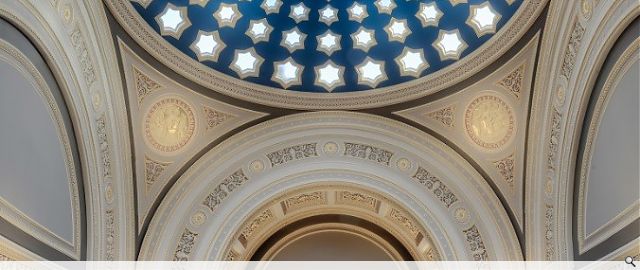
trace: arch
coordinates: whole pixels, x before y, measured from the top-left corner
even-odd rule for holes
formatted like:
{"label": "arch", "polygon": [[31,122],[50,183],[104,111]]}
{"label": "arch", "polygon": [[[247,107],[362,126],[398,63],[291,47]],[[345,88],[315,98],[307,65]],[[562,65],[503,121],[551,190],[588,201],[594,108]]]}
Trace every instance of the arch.
{"label": "arch", "polygon": [[521,260],[522,256],[517,237],[504,208],[485,180],[461,157],[443,143],[429,135],[409,126],[390,119],[359,113],[345,112],[315,112],[288,116],[265,122],[233,136],[207,153],[185,172],[167,194],[151,222],[139,255],[140,260],[225,260],[226,245],[233,241],[235,229],[268,202],[293,193],[289,192],[308,185],[324,183],[357,186],[364,190],[383,191],[391,196],[394,203],[411,215],[425,229],[440,253],[440,258],[447,260]]}

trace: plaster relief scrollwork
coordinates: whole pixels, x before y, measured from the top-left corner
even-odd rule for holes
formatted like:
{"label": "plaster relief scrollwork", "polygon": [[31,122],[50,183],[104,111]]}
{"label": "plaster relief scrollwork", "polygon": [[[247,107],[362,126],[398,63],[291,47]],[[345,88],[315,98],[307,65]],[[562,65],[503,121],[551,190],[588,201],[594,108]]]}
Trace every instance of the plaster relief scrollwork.
{"label": "plaster relief scrollwork", "polygon": [[222,183],[217,186],[205,199],[202,204],[208,208],[213,212],[217,207],[228,195],[247,181],[249,180],[242,170],[238,170],[231,175],[224,179]]}
{"label": "plaster relief scrollwork", "polygon": [[521,92],[522,94],[524,76],[526,68],[524,63],[515,69],[502,79],[496,83],[498,85],[509,91],[519,99]]}
{"label": "plaster relief scrollwork", "polygon": [[568,45],[566,49],[562,64],[561,73],[566,79],[569,79],[571,75],[576,61],[577,51],[579,50],[580,44],[585,33],[585,29],[580,22],[576,21],[573,26]]}
{"label": "plaster relief scrollwork", "polygon": [[138,104],[142,104],[144,98],[160,89],[162,87],[160,84],[153,80],[148,76],[143,73],[137,68],[133,67],[133,73],[136,90],[138,100]]}
{"label": "plaster relief scrollwork", "polygon": [[560,131],[562,118],[562,114],[558,110],[554,108],[553,111],[551,125],[551,130],[549,140],[548,149],[547,168],[553,172],[556,168],[560,136],[561,136]]}
{"label": "plaster relief scrollwork", "polygon": [[145,179],[146,189],[150,189],[153,185],[159,178],[167,167],[172,163],[170,162],[163,162],[157,161],[145,156]]}
{"label": "plaster relief scrollwork", "polygon": [[553,220],[554,216],[553,205],[545,204],[545,217],[544,224],[545,232],[544,236],[545,240],[545,256],[546,260],[553,260],[555,252],[554,251],[553,237],[554,233],[553,228],[554,230]]}
{"label": "plaster relief scrollwork", "polygon": [[111,158],[110,147],[109,142],[107,136],[107,128],[106,117],[103,113],[96,121],[97,127],[98,142],[100,149],[102,163],[101,165],[104,178],[110,178],[111,174]]}
{"label": "plaster relief scrollwork", "polygon": [[505,182],[511,187],[513,187],[514,183],[514,166],[515,168],[514,154],[512,154],[507,157],[503,159],[496,161],[493,162],[493,163]]}
{"label": "plaster relief scrollwork", "polygon": [[319,156],[316,149],[317,143],[309,143],[307,144],[302,144],[284,148],[280,150],[267,154],[267,157],[270,161],[272,166],[282,165],[288,162],[295,160],[301,160],[306,158]]}
{"label": "plaster relief scrollwork", "polygon": [[373,212],[377,213],[380,207],[380,201],[374,197],[369,195],[358,192],[346,191],[338,192],[336,199],[338,204],[344,204],[351,205],[363,208]]}
{"label": "plaster relief scrollwork", "polygon": [[193,232],[188,229],[184,229],[184,231],[181,236],[178,243],[175,251],[173,261],[188,261],[190,253],[191,253],[197,237],[198,233]]}
{"label": "plaster relief scrollwork", "polygon": [[455,117],[455,107],[453,106],[449,106],[430,112],[426,113],[426,116],[430,118],[434,119],[438,121],[444,125],[448,127],[454,127]]}
{"label": "plaster relief scrollwork", "polygon": [[254,233],[260,229],[260,227],[270,222],[275,218],[271,210],[267,209],[260,214],[249,223],[244,229],[241,233],[239,239],[241,243],[246,246],[246,244],[249,240],[253,239]]}
{"label": "plaster relief scrollwork", "polygon": [[105,211],[106,222],[105,220],[106,226],[105,232],[106,246],[106,253],[105,260],[109,261],[113,261],[115,258],[115,242],[116,234],[114,209],[109,209]]}
{"label": "plaster relief scrollwork", "polygon": [[221,124],[227,120],[233,118],[234,118],[234,116],[224,113],[209,107],[205,106],[203,109],[207,124],[206,127],[207,130],[211,129]]}
{"label": "plaster relief scrollwork", "polygon": [[393,152],[380,148],[369,145],[349,142],[344,142],[345,148],[344,154],[349,156],[374,161],[385,165],[389,165],[390,160],[393,155]]}
{"label": "plaster relief scrollwork", "polygon": [[418,169],[413,178],[421,184],[434,193],[439,200],[444,203],[447,208],[449,207],[458,200],[457,198],[447,187],[440,179],[422,167],[418,167]]}
{"label": "plaster relief scrollwork", "polygon": [[94,67],[91,58],[88,53],[85,41],[82,32],[77,25],[71,33],[71,42],[74,47],[78,53],[80,58],[80,62],[85,81],[89,85],[93,84],[96,80],[96,76]]}
{"label": "plaster relief scrollwork", "polygon": [[415,239],[415,243],[418,244],[423,240],[424,235],[416,224],[416,222],[409,217],[398,209],[392,208],[390,212],[388,213],[388,217],[395,223],[402,227],[406,228],[412,235]]}
{"label": "plaster relief scrollwork", "polygon": [[327,197],[325,192],[321,191],[315,191],[317,192],[304,193],[291,197],[281,202],[281,205],[283,212],[285,215],[295,210],[315,205],[321,205],[327,203]]}
{"label": "plaster relief scrollwork", "polygon": [[468,244],[473,257],[474,261],[485,261],[489,259],[488,256],[485,245],[479,231],[475,225],[468,229],[463,231],[466,237],[466,240]]}

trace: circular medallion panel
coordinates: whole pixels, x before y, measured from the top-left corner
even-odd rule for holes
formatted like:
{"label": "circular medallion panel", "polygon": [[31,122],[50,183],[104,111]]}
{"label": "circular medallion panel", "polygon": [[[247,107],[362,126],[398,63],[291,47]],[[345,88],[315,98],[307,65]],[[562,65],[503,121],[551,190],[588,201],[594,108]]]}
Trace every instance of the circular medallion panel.
{"label": "circular medallion panel", "polygon": [[153,148],[162,152],[173,152],[179,150],[189,142],[193,135],[196,127],[194,114],[191,106],[182,100],[174,97],[169,97],[161,100],[152,105],[145,117],[145,122],[144,126],[145,138],[148,144]]}
{"label": "circular medallion panel", "polygon": [[500,147],[507,143],[514,133],[515,122],[511,107],[499,97],[491,95],[485,95],[476,98],[469,104],[466,110],[464,119],[466,132],[469,137],[478,145],[484,148],[491,149],[495,149]]}

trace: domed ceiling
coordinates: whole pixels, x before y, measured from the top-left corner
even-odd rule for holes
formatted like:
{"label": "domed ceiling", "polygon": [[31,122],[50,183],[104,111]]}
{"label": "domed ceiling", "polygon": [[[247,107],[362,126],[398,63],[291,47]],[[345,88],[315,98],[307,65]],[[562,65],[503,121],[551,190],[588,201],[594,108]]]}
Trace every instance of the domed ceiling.
{"label": "domed ceiling", "polygon": [[252,1],[164,0],[139,0],[131,2],[135,9],[152,28],[181,53],[221,73],[266,87],[267,91],[290,91],[324,93],[356,92],[397,85],[414,79],[431,75],[457,62],[482,46],[511,19],[522,4],[522,0],[485,0],[415,1],[395,0],[359,1],[290,1],[274,0]]}

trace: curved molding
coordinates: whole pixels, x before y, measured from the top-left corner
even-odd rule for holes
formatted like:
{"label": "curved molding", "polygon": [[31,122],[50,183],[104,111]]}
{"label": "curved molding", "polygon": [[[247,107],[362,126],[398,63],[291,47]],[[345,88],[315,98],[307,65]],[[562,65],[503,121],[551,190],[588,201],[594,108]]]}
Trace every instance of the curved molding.
{"label": "curved molding", "polygon": [[36,47],[49,66],[62,92],[71,117],[80,154],[86,202],[87,236],[82,259],[95,260],[116,260],[133,259],[135,255],[134,236],[132,180],[129,139],[123,93],[117,63],[113,61],[116,56],[105,12],[102,3],[95,1],[52,0],[40,3],[26,0],[0,2],[0,16],[20,28]]}
{"label": "curved molding", "polygon": [[544,53],[539,61],[531,110],[531,120],[528,131],[528,146],[531,158],[526,165],[526,179],[538,179],[542,181],[527,181],[525,197],[526,219],[532,221],[525,230],[527,260],[574,260],[572,212],[573,213],[574,178],[577,154],[583,118],[591,91],[606,55],[619,35],[640,12],[634,0],[612,1],[582,0],[584,1],[552,1],[550,7],[541,49]]}
{"label": "curved molding", "polygon": [[[305,185],[323,183],[346,183],[387,194],[415,216],[428,231],[444,260],[522,260],[520,248],[515,232],[503,206],[484,179],[461,157],[442,142],[414,128],[386,118],[351,112],[315,112],[283,117],[262,123],[233,136],[207,153],[189,168],[166,195],[151,222],[143,243],[139,258],[143,260],[220,260],[225,258],[225,243],[230,243],[237,228],[265,203]],[[195,225],[189,222],[193,217],[198,220]]]}
{"label": "curved molding", "polygon": [[63,238],[46,228],[0,197],[0,207],[2,210],[2,217],[39,240],[64,253],[75,259],[79,259],[81,251],[81,218],[76,169],[71,147],[71,142],[64,121],[61,111],[42,75],[33,64],[20,50],[4,40],[0,40],[0,59],[4,60],[14,68],[26,76],[31,76],[27,78],[37,91],[38,95],[47,106],[46,107],[50,117],[53,121],[64,156],[64,162],[66,170],[66,176],[69,183],[69,189],[71,209],[72,227],[72,241]]}
{"label": "curved molding", "polygon": [[640,51],[640,38],[638,38],[624,51],[614,65],[605,82],[594,106],[592,120],[588,124],[588,130],[581,162],[578,187],[579,191],[577,203],[578,208],[577,210],[578,216],[577,220],[578,236],[578,249],[581,254],[597,245],[630,223],[637,218],[637,214],[640,210],[640,200],[638,200],[614,218],[609,221],[589,234],[586,233],[586,196],[588,193],[588,187],[590,179],[590,170],[594,149],[594,142],[596,142],[600,126],[611,97],[613,96],[619,82],[633,64],[638,61],[638,54]]}
{"label": "curved molding", "polygon": [[393,86],[364,91],[360,93],[309,93],[290,91],[263,86],[246,82],[218,72],[202,64],[179,51],[171,45],[158,34],[146,23],[142,19],[128,0],[111,0],[105,2],[125,30],[148,52],[164,64],[189,79],[208,88],[223,94],[248,101],[271,106],[298,109],[358,109],[378,107],[393,104],[418,98],[434,93],[461,81],[471,76],[494,61],[511,47],[531,26],[546,4],[547,0],[526,0],[513,17],[492,39],[461,60],[443,69],[425,77]]}
{"label": "curved molding", "polygon": [[[427,228],[422,224],[418,223],[419,218],[403,206],[373,190],[342,183],[323,182],[304,186],[298,189],[287,191],[287,193],[269,201],[252,214],[238,226],[230,243],[226,243],[225,259],[244,260],[250,260],[258,248],[272,235],[285,226],[302,219],[314,216],[337,213],[354,216],[371,222],[383,228],[401,242],[415,260],[439,260],[440,253],[434,244]],[[319,194],[322,199],[300,207],[290,208],[287,203],[293,199],[306,198]],[[401,254],[389,254],[392,258],[403,260]],[[263,258],[270,258],[269,251]],[[384,250],[396,250],[391,247]]]}
{"label": "curved molding", "polygon": [[0,234],[0,262],[5,261],[44,261],[45,259],[37,255],[4,237]]}

